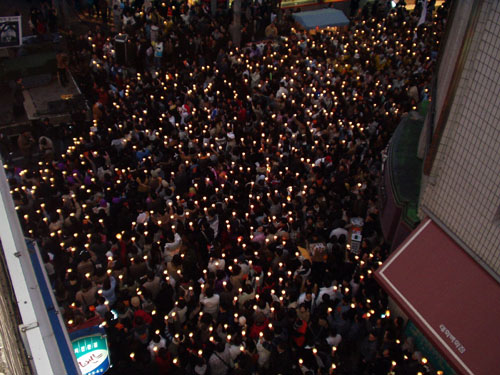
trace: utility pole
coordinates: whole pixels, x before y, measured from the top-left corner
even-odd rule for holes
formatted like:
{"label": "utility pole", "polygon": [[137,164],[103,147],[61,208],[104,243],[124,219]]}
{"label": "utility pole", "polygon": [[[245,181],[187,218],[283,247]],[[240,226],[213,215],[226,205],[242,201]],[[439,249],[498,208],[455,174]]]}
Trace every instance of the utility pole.
{"label": "utility pole", "polygon": [[69,16],[68,5],[66,0],[52,0],[52,7],[56,10],[57,14],[58,22],[58,27],[63,30],[66,26],[66,20]]}
{"label": "utility pole", "polygon": [[233,5],[233,15],[232,36],[233,44],[239,47],[241,43],[241,0],[234,0]]}
{"label": "utility pole", "polygon": [[217,8],[217,0],[211,0],[210,5],[211,3],[211,13],[212,17],[215,17],[216,16]]}

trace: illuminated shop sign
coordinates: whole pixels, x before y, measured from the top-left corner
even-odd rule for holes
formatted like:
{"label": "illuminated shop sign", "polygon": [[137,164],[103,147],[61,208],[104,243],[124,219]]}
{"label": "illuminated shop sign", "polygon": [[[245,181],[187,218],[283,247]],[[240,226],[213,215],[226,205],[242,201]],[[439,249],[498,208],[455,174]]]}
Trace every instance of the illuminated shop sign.
{"label": "illuminated shop sign", "polygon": [[79,367],[83,375],[90,375],[103,374],[108,370],[110,366],[109,353],[107,345],[106,337],[100,334],[94,334],[96,335],[85,336],[72,341],[73,350],[75,354]]}

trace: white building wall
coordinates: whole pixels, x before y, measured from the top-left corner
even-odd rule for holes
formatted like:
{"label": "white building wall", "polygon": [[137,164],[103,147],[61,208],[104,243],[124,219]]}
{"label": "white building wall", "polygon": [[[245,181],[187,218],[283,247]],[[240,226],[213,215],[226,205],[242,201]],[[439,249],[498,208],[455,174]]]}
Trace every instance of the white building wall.
{"label": "white building wall", "polygon": [[447,35],[446,46],[446,54],[443,55],[437,76],[437,94],[435,98],[436,102],[436,113],[438,118],[443,106],[452,78],[455,62],[459,55],[463,40],[467,27],[474,0],[460,0],[456,5],[455,18]]}
{"label": "white building wall", "polygon": [[[430,181],[425,187],[421,197],[421,206],[437,217],[488,266],[500,276],[500,0],[484,0],[468,56],[431,172]],[[453,69],[454,64],[450,64],[448,68]]]}

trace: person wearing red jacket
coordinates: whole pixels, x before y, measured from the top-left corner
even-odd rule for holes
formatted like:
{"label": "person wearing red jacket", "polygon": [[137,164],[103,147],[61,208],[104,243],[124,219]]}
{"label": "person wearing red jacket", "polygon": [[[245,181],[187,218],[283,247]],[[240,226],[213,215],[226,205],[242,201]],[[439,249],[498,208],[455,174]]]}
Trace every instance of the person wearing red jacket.
{"label": "person wearing red jacket", "polygon": [[296,318],[294,325],[293,324],[292,337],[293,341],[298,348],[302,348],[304,346],[305,342],[305,336],[307,328],[307,322],[299,318]]}
{"label": "person wearing red jacket", "polygon": [[263,313],[259,312],[255,318],[254,323],[251,327],[249,335],[249,337],[253,339],[257,339],[259,338],[259,334],[265,330],[269,323],[268,319],[267,319]]}

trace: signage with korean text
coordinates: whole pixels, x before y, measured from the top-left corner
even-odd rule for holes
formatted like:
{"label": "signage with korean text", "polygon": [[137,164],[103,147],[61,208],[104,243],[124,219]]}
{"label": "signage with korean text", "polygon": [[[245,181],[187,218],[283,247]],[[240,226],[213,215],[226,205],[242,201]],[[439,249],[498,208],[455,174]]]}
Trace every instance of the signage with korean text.
{"label": "signage with korean text", "polygon": [[110,366],[109,354],[106,337],[99,333],[93,335],[81,337],[72,341],[73,350],[75,354],[79,367],[83,375],[92,375],[103,374],[108,370]]}

